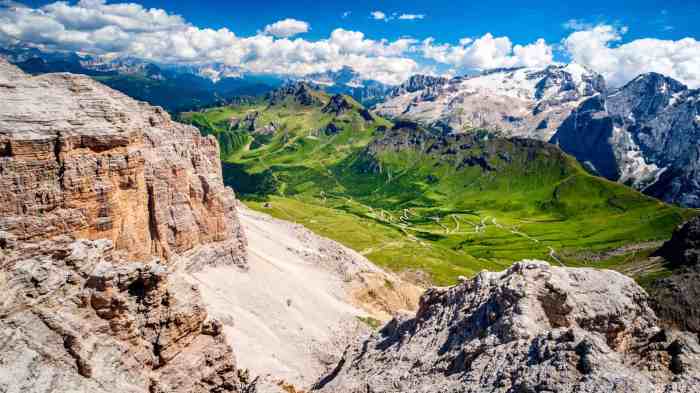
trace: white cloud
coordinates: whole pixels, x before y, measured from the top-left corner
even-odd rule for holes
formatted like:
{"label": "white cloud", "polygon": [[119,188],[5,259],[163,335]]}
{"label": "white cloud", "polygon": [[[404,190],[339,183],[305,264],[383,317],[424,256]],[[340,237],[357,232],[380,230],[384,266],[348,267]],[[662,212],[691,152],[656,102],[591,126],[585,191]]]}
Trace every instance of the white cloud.
{"label": "white cloud", "polygon": [[542,39],[527,45],[513,45],[508,37],[494,37],[490,32],[477,39],[462,38],[458,45],[442,44],[435,44],[434,38],[429,38],[423,41],[420,50],[425,57],[439,63],[448,64],[461,69],[490,69],[504,67],[515,67],[519,66],[538,67],[550,64],[553,60],[553,48]]}
{"label": "white cloud", "polygon": [[294,19],[288,18],[266,26],[263,32],[277,37],[290,37],[301,33],[305,33],[309,31],[310,27],[307,22]]}
{"label": "white cloud", "polygon": [[352,13],[351,11],[346,11],[342,13],[341,17],[344,19],[348,18]]}
{"label": "white cloud", "polygon": [[422,14],[402,14],[397,18],[400,20],[417,20],[424,19],[426,15]]}
{"label": "white cloud", "polygon": [[290,74],[298,76],[350,66],[367,78],[371,78],[396,85],[421,69],[417,62],[406,55],[417,41],[405,38],[393,41],[368,39],[360,32],[337,29],[326,39],[311,41],[298,38],[293,39],[288,36],[309,29],[302,23],[275,23],[266,28],[267,32],[241,38],[226,28],[216,30],[196,27],[179,16],[156,9],[145,9],[141,5],[130,3],[107,4],[101,0],[83,0],[74,5],[64,2],[53,3],[40,8],[1,6],[0,11],[0,44],[14,43],[28,45],[47,50],[69,50],[112,57],[130,56],[163,63],[207,64],[218,63],[250,72]]}
{"label": "white cloud", "polygon": [[657,72],[674,78],[692,87],[700,87],[700,42],[693,38],[686,38],[675,41],[650,38],[638,39],[624,44],[616,45],[627,31],[627,27],[616,27],[609,25],[598,25],[591,29],[573,32],[563,42],[563,46],[573,61],[580,63],[604,75],[611,86],[620,86],[642,73]]}
{"label": "white cloud", "polygon": [[370,13],[370,16],[375,20],[381,20],[388,21],[387,16],[384,12],[380,11],[374,11]]}

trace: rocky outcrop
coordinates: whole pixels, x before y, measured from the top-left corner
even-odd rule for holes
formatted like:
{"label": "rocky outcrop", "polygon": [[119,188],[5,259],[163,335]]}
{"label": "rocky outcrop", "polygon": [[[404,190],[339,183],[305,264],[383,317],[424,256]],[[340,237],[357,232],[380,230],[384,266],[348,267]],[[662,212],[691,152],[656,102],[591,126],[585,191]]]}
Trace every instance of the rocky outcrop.
{"label": "rocky outcrop", "polygon": [[700,265],[700,217],[696,217],[686,223],[678,228],[674,232],[671,239],[663,245],[657,253],[673,264],[674,267],[691,266]]}
{"label": "rocky outcrop", "polygon": [[162,109],[137,102],[86,77],[67,74],[53,74],[29,77],[5,62],[0,62],[0,95],[4,104],[0,111],[0,230],[13,234],[20,241],[35,241],[68,234],[87,239],[110,239],[118,250],[125,250],[131,260],[147,259],[153,256],[167,259],[201,245],[216,242],[222,243],[222,263],[236,263],[242,254],[243,241],[235,213],[234,193],[223,185],[217,143],[213,137],[202,137],[196,128],[173,122]]}
{"label": "rocky outcrop", "polygon": [[288,102],[294,103],[305,106],[320,105],[324,104],[314,92],[314,90],[307,82],[296,82],[282,87],[272,92],[267,95],[270,105],[279,105]]}
{"label": "rocky outcrop", "polygon": [[218,321],[208,319],[198,289],[172,273],[158,259],[147,263],[126,261],[121,252],[115,250],[109,240],[73,240],[63,237],[33,243],[12,241],[4,233],[6,242],[1,255],[0,287],[4,293],[0,306],[0,391],[9,392],[242,392],[249,388],[244,373],[239,374],[231,348],[226,343]]}
{"label": "rocky outcrop", "polygon": [[231,349],[226,343],[219,323],[208,318],[197,288],[185,282],[180,273],[206,265],[226,265],[246,268],[245,240],[237,219],[235,194],[223,185],[217,142],[211,137],[201,137],[196,128],[173,122],[164,111],[133,100],[84,76],[57,74],[30,77],[0,59],[0,211],[0,345],[0,392],[242,392],[249,389],[244,372],[239,375]]}
{"label": "rocky outcrop", "polygon": [[340,116],[345,113],[353,109],[353,106],[345,96],[340,94],[335,94],[337,95],[332,96],[330,100],[326,106],[322,110],[323,113],[333,114],[335,116]]}
{"label": "rocky outcrop", "polygon": [[317,383],[317,390],[332,392],[590,392],[692,392],[700,382],[700,345],[696,336],[662,329],[648,302],[648,295],[629,278],[613,271],[551,267],[546,262],[523,261],[500,273],[484,272],[453,287],[429,289],[422,298],[418,312],[413,318],[396,318],[363,343],[350,347],[336,369]]}
{"label": "rocky outcrop", "polygon": [[667,260],[674,273],[669,276],[658,280],[651,285],[650,292],[654,299],[654,306],[659,316],[666,324],[700,334],[700,218],[694,218],[677,229],[670,240],[661,247],[657,254]]}

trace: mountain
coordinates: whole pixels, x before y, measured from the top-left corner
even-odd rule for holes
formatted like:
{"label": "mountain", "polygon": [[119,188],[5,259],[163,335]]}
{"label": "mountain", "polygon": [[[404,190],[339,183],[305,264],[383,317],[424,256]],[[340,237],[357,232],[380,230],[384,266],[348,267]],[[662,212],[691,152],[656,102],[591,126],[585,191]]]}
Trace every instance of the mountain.
{"label": "mountain", "polygon": [[608,90],[602,77],[575,64],[551,66],[542,70],[525,68],[490,71],[476,76],[454,78],[448,81],[440,80],[426,86],[416,83],[416,87],[400,90],[385,102],[377,106],[378,112],[394,118],[404,118],[441,128],[447,132],[465,132],[477,128],[487,129],[507,137],[525,137],[556,143],[566,152],[573,155],[591,171],[612,180],[627,184],[665,201],[691,207],[700,207],[700,152],[697,147],[700,136],[700,91],[690,89],[673,79],[654,73],[641,75],[621,88]]}
{"label": "mountain", "polygon": [[217,145],[213,138],[202,137],[196,128],[175,122],[160,108],[136,101],[83,75],[61,74],[29,76],[0,58],[0,97],[5,104],[0,107],[0,288],[4,295],[0,305],[0,335],[3,345],[0,355],[0,390],[11,392],[202,392],[211,391],[248,392],[250,383],[239,369],[220,322],[209,317],[198,286],[188,280],[185,273],[211,265],[247,268],[246,245],[237,215],[236,199],[232,190],[223,185]]}
{"label": "mountain", "polygon": [[346,94],[368,107],[382,101],[393,91],[393,87],[374,80],[365,79],[358,73],[350,67],[345,66],[336,71],[329,71],[322,73],[311,74],[299,79],[313,84],[319,88],[331,94]]}
{"label": "mountain", "polygon": [[613,271],[556,267],[537,261],[523,261],[502,272],[484,272],[453,287],[429,289],[421,299],[419,310],[411,317],[397,317],[369,338],[348,348],[335,369],[319,381],[316,387],[319,392],[353,393],[358,392],[423,392],[427,393],[488,392],[692,392],[700,383],[700,360],[697,335],[666,329],[651,308],[649,295],[629,278]]}
{"label": "mountain", "polygon": [[88,75],[103,83],[136,99],[160,106],[173,113],[187,110],[225,104],[241,97],[251,97],[263,95],[282,84],[282,79],[276,77],[241,73],[238,69],[218,64],[209,64],[193,66],[162,64],[158,65],[137,58],[109,58],[85,55],[68,52],[45,52],[35,49],[34,48],[7,48],[0,50],[0,55],[19,67],[26,72],[34,75],[55,72],[66,72]]}
{"label": "mountain", "polygon": [[679,82],[659,74],[651,73],[641,75],[622,87],[608,94],[592,98],[581,104],[562,125],[551,141],[577,157],[595,171],[608,178],[632,185],[648,194],[670,202],[693,207],[700,207],[700,150],[697,145],[700,140],[700,90],[691,90]]}
{"label": "mountain", "polygon": [[407,121],[391,122],[369,111],[348,95],[329,95],[304,82],[272,91],[265,101],[185,113],[181,120],[198,126],[204,133],[217,135],[221,143],[225,179],[250,206],[285,219],[291,219],[364,254],[375,263],[395,270],[429,272],[428,281],[444,284],[453,282],[456,276],[473,274],[482,269],[503,268],[522,258],[538,258],[576,265],[596,261],[612,266],[635,262],[635,257],[623,258],[611,251],[668,238],[676,225],[693,213],[669,206],[626,187],[589,174],[573,158],[547,142],[517,138],[507,138],[482,130],[458,134],[448,134]]}
{"label": "mountain", "polygon": [[475,129],[487,129],[508,137],[525,137],[548,141],[569,114],[586,98],[605,91],[605,84],[602,77],[575,64],[564,66],[550,66],[544,69],[526,68],[492,70],[475,76],[456,77],[449,80],[442,78],[411,78],[406,88],[397,90],[392,97],[375,107],[378,113],[393,118],[402,118],[415,121],[451,132],[463,132]]}

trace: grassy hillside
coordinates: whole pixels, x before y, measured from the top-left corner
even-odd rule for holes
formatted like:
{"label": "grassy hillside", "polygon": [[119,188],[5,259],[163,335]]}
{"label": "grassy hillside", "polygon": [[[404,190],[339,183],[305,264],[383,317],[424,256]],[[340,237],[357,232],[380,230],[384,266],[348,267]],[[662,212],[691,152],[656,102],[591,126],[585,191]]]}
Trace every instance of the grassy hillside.
{"label": "grassy hillside", "polygon": [[[482,132],[446,137],[410,124],[394,124],[376,117],[369,119],[359,104],[346,97],[350,109],[339,115],[323,109],[331,98],[321,93],[315,93],[316,104],[302,105],[293,98],[255,105],[219,108],[200,113],[185,114],[184,119],[198,125],[204,132],[216,134],[222,143],[225,181],[236,189],[247,204],[281,218],[300,222],[318,233],[337,240],[359,251],[378,264],[398,271],[411,270],[427,272],[433,281],[441,284],[453,282],[460,275],[471,275],[482,269],[500,269],[521,258],[536,258],[572,265],[616,266],[629,260],[624,254],[603,252],[631,244],[667,238],[675,226],[692,213],[686,210],[666,205],[621,185],[588,175],[576,161],[553,146],[534,141],[501,139]],[[230,127],[231,119],[242,119],[254,112],[258,113],[255,130]],[[256,130],[272,123],[276,132],[267,135]]]}

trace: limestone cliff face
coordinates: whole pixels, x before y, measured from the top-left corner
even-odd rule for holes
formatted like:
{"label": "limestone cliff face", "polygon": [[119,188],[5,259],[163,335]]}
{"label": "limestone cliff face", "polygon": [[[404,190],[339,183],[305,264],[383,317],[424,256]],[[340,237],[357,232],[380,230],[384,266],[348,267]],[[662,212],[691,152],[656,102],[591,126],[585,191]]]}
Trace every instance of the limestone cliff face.
{"label": "limestone cliff face", "polygon": [[205,264],[228,264],[246,268],[245,240],[237,219],[235,194],[223,185],[216,140],[199,136],[197,129],[174,122],[161,110],[133,100],[83,76],[57,74],[29,77],[0,59],[0,294],[0,392],[251,392],[247,374],[237,369],[232,350],[226,343],[220,323],[208,317],[197,287],[186,282],[181,273]]}
{"label": "limestone cliff face", "polygon": [[86,77],[68,74],[53,74],[29,77],[7,63],[0,62],[0,172],[0,230],[11,233],[22,241],[46,239],[65,234],[88,239],[111,239],[117,250],[124,250],[130,260],[145,260],[153,256],[168,259],[175,255],[212,242],[226,242],[224,255],[232,262],[240,258],[243,241],[235,213],[235,199],[232,191],[222,184],[217,142],[213,139],[200,136],[196,128],[173,122],[162,109],[135,101]]}

